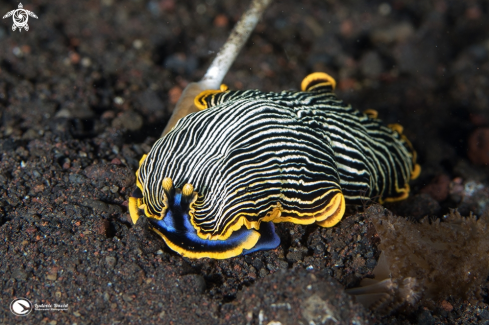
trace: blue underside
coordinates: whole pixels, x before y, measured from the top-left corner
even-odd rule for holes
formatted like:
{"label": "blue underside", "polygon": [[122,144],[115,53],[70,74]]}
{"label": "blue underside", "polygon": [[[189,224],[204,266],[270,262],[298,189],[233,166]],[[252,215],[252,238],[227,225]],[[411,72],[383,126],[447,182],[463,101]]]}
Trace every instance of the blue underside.
{"label": "blue underside", "polygon": [[186,250],[197,252],[211,252],[224,253],[240,246],[248,240],[252,234],[257,232],[260,234],[260,238],[253,248],[243,251],[242,255],[261,250],[267,250],[276,248],[280,243],[280,239],[276,234],[273,222],[261,222],[259,230],[247,229],[244,227],[232,233],[228,239],[224,240],[208,240],[200,238],[189,220],[188,207],[183,207],[180,193],[175,193],[173,205],[167,211],[165,217],[161,220],[150,219],[154,226],[169,240],[174,244]]}

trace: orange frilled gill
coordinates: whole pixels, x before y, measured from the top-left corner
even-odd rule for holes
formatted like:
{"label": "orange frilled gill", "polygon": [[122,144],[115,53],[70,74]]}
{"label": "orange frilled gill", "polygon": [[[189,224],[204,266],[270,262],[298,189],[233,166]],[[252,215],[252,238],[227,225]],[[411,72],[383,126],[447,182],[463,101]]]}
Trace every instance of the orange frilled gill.
{"label": "orange frilled gill", "polygon": [[230,91],[225,86],[218,90],[207,90],[196,96],[194,103],[200,110],[179,120],[172,130],[156,142],[150,152],[142,158],[137,173],[137,187],[129,201],[129,209],[133,223],[137,223],[141,210],[151,223],[151,229],[159,235],[172,250],[186,257],[223,259],[278,247],[280,239],[275,232],[274,223],[287,222],[306,225],[315,223],[323,227],[332,227],[341,220],[345,212],[345,203],[359,204],[372,197],[378,198],[380,203],[405,199],[409,194],[409,180],[418,177],[420,170],[412,145],[403,134],[403,128],[397,124],[386,126],[378,119],[376,110],[368,110],[362,113],[345,104],[334,95],[335,79],[324,73],[313,73],[303,80],[300,91],[284,91],[280,93],[267,93],[256,90]]}

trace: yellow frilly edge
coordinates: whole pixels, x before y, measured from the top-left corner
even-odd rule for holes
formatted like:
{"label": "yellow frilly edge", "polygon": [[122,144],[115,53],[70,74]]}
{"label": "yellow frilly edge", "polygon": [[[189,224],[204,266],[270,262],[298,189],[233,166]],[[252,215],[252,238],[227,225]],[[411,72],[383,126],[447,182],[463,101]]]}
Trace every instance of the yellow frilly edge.
{"label": "yellow frilly edge", "polygon": [[396,197],[390,197],[383,199],[379,199],[379,203],[381,204],[389,202],[395,202],[400,201],[406,199],[409,195],[410,191],[410,187],[408,183],[404,188],[400,189],[398,189],[396,188],[397,193],[400,193],[400,195]]}
{"label": "yellow frilly edge", "polygon": [[372,109],[367,109],[362,112],[365,114],[369,117],[373,119],[377,119],[378,115],[378,112],[376,110]]}
{"label": "yellow frilly edge", "polygon": [[[144,210],[145,216],[153,218],[160,220],[164,217],[162,216],[154,215],[150,213],[146,204],[144,204],[142,199],[138,198],[130,197],[128,205],[130,216],[134,225],[139,218],[139,209]],[[143,194],[144,192],[143,184],[140,183],[139,178],[139,169],[145,160],[148,154],[144,154],[139,162],[139,167],[135,174],[136,176],[136,186],[140,189]],[[167,202],[165,202],[165,206],[167,206]]]}
{"label": "yellow frilly edge", "polygon": [[[395,123],[387,125],[389,128],[394,131],[401,135],[402,140],[406,142],[412,153],[413,158],[412,156],[413,170],[412,168],[410,179],[413,180],[417,178],[420,175],[421,171],[421,167],[420,165],[416,163],[417,159],[417,153],[414,149],[411,143],[408,139],[403,133],[404,129],[402,125]],[[400,199],[396,199],[396,201],[398,200],[402,200]]]}
{"label": "yellow frilly edge", "polygon": [[129,200],[128,206],[131,219],[134,225],[138,221],[139,217],[138,207],[139,205],[138,198],[130,197]]}
{"label": "yellow frilly edge", "polygon": [[[339,192],[333,196],[333,197],[325,208],[320,213],[300,213],[297,211],[284,211],[280,204],[274,208],[264,217],[256,221],[250,221],[249,217],[256,217],[256,215],[240,216],[237,217],[235,222],[225,230],[222,234],[216,235],[201,232],[200,228],[194,223],[193,218],[190,218],[192,224],[197,231],[197,235],[202,239],[213,240],[225,240],[229,238],[232,233],[240,229],[243,225],[248,229],[260,229],[261,222],[272,222],[276,223],[291,222],[296,224],[307,225],[315,223],[323,227],[331,227],[335,225],[341,220],[344,215],[346,207],[344,195],[338,190],[332,190]],[[297,217],[292,215],[298,215]],[[192,210],[191,217],[193,212]]]}
{"label": "yellow frilly edge", "polygon": [[336,87],[336,83],[335,79],[328,74],[323,72],[315,72],[305,77],[301,83],[301,91],[305,91],[309,90],[312,86],[314,86],[322,81],[323,81],[325,85],[330,85],[334,90]]}
{"label": "yellow frilly edge", "polygon": [[183,256],[189,258],[198,259],[202,258],[225,259],[241,255],[244,249],[248,250],[254,247],[260,238],[260,234],[258,232],[254,231],[245,242],[238,246],[233,249],[223,252],[197,252],[190,250],[185,249],[175,244],[168,239],[165,235],[155,228],[151,228],[154,232],[158,234],[165,242],[169,248]]}
{"label": "yellow frilly edge", "polygon": [[411,149],[412,153],[412,157],[413,169],[411,170],[411,174],[410,178],[411,180],[415,180],[420,174],[422,169],[420,165],[417,162],[417,153],[414,149],[410,141],[409,140],[405,135],[401,134],[402,140],[406,142],[409,148]]}
{"label": "yellow frilly edge", "polygon": [[316,221],[316,224],[323,227],[332,227],[336,225],[340,221],[344,215],[346,209],[346,205],[344,195],[341,193],[337,193],[332,199],[329,204],[327,209],[320,218],[316,218],[320,221]]}
{"label": "yellow frilly edge", "polygon": [[411,174],[411,180],[415,180],[420,175],[421,171],[421,167],[420,165],[416,163],[414,166],[413,170]]}
{"label": "yellow frilly edge", "polygon": [[[142,200],[134,197],[130,197],[129,200],[128,206],[131,219],[134,225],[138,221],[139,217],[139,212],[138,210]],[[147,156],[147,154],[144,154],[140,160],[139,163],[139,167],[135,174],[136,178],[136,185],[141,191],[142,192],[143,191],[143,187],[139,180],[138,173],[139,175],[139,169],[143,163]]]}
{"label": "yellow frilly edge", "polygon": [[404,130],[403,126],[397,123],[392,123],[394,124],[388,124],[388,127],[394,131],[400,134],[401,135],[403,134],[403,130]]}
{"label": "yellow frilly edge", "polygon": [[224,84],[222,84],[219,90],[212,89],[203,91],[195,97],[194,101],[194,105],[200,110],[203,110],[208,108],[208,106],[205,100],[207,96],[223,92],[228,90],[228,86]]}

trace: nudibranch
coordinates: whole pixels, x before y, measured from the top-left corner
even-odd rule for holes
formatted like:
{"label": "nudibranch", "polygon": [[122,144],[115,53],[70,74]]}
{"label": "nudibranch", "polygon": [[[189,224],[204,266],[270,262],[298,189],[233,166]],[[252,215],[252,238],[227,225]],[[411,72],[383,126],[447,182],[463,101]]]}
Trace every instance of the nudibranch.
{"label": "nudibranch", "polygon": [[289,222],[306,225],[315,223],[323,227],[332,227],[341,220],[345,212],[345,203],[357,204],[374,196],[380,203],[405,199],[409,193],[409,180],[417,177],[420,171],[415,152],[398,124],[384,126],[373,109],[363,113],[340,101],[334,94],[335,80],[325,73],[314,73],[302,80],[301,91],[263,92],[258,90],[230,91],[223,85],[220,90],[207,90],[195,97],[195,105],[201,110],[181,118],[171,131],[156,142],[149,153],[142,158],[137,173],[137,188],[130,199],[129,208],[133,222],[137,222],[141,209],[149,219],[153,229],[171,249],[186,257],[223,259],[260,250],[275,249],[281,242],[275,232],[274,223]]}

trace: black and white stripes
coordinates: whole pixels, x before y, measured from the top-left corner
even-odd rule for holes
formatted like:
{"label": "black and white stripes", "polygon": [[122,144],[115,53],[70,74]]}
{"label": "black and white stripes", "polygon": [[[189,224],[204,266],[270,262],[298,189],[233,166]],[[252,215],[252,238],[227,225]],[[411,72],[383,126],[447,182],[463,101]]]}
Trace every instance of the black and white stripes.
{"label": "black and white stripes", "polygon": [[165,178],[171,179],[175,188],[180,189],[186,184],[192,184],[196,198],[191,205],[189,220],[200,238],[210,240],[225,240],[241,227],[260,229],[260,222],[291,222],[303,224],[317,223],[323,226],[333,226],[344,214],[344,202],[359,203],[364,199],[378,197],[380,201],[403,199],[409,194],[409,179],[419,173],[419,166],[415,164],[415,154],[408,140],[401,134],[377,120],[346,105],[333,94],[331,81],[316,79],[299,92],[266,93],[257,90],[210,92],[196,98],[196,104],[208,108],[181,119],[170,133],[157,141],[139,168],[137,175],[143,198],[141,202],[148,216],[158,219],[164,218],[169,206],[162,184]]}

